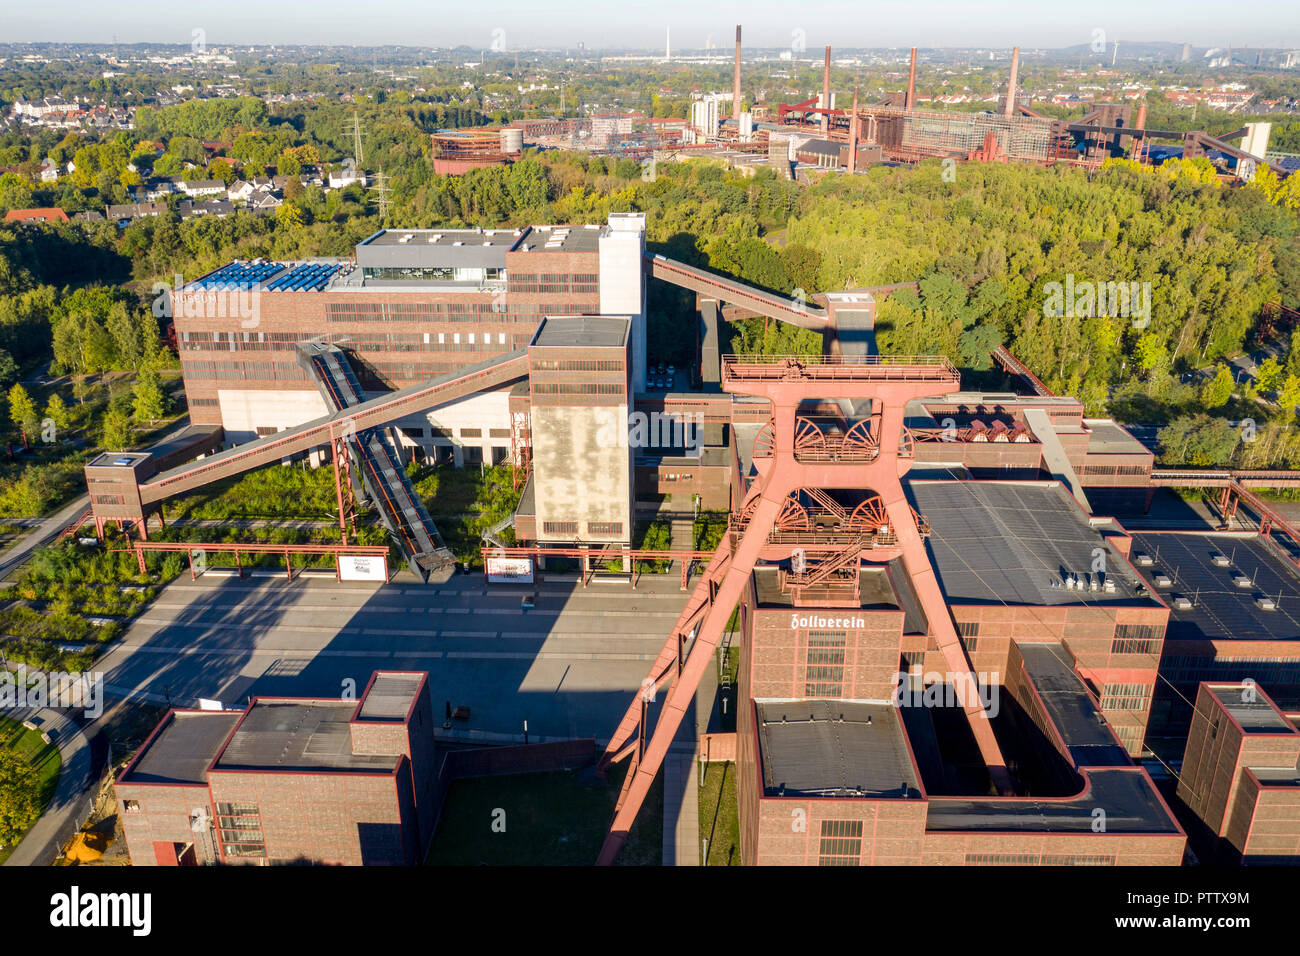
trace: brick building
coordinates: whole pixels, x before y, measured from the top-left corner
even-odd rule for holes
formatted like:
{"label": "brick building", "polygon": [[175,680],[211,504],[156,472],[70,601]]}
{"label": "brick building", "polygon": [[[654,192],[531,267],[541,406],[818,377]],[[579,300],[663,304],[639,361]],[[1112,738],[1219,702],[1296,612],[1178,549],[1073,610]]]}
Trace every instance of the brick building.
{"label": "brick building", "polygon": [[419,865],[432,837],[435,780],[433,718],[425,673],[377,671],[359,700],[255,698],[243,712],[170,711],[115,783],[118,809],[134,865],[281,864],[302,862],[338,865]]}
{"label": "brick building", "polygon": [[1199,688],[1176,795],[1204,824],[1209,841],[1210,862],[1300,863],[1300,732],[1263,690],[1253,683],[1201,684]]}
{"label": "brick building", "polygon": [[[501,357],[528,346],[543,315],[630,315],[634,387],[643,388],[645,371],[644,282],[640,266],[644,247],[644,216],[616,213],[608,226],[542,226],[511,230],[382,230],[357,245],[353,259],[287,263],[232,263],[173,292],[172,307],[185,386],[193,423],[223,425],[228,441],[243,443],[328,414],[326,405],[294,354],[297,343],[316,338],[346,347],[361,384],[368,392],[398,389]],[[510,451],[509,387],[486,391],[396,422],[404,447],[419,458],[467,464],[503,462]]]}

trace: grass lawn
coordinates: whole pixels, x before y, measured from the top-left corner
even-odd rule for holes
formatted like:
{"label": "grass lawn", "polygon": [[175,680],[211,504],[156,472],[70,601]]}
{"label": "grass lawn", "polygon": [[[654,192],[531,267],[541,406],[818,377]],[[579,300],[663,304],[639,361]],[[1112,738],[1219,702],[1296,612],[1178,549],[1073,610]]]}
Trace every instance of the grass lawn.
{"label": "grass lawn", "polygon": [[[7,747],[14,750],[37,768],[40,791],[40,804],[43,812],[55,790],[61,765],[61,759],[56,744],[45,744],[38,732],[25,729],[20,722],[0,716],[0,747]],[[14,851],[12,847],[0,848],[0,865]]]}
{"label": "grass lawn", "polygon": [[704,783],[699,792],[699,824],[701,839],[708,839],[708,858],[705,865],[716,866],[741,866],[740,854],[738,809],[735,764],[731,762],[710,762],[706,767]]}
{"label": "grass lawn", "polygon": [[[590,771],[564,771],[460,779],[451,786],[428,857],[427,865],[588,866],[594,864],[612,816],[626,764],[612,769],[606,784],[585,783]],[[662,861],[663,774],[659,774],[616,862],[620,865],[660,865]],[[504,832],[493,831],[494,812],[504,810]]]}

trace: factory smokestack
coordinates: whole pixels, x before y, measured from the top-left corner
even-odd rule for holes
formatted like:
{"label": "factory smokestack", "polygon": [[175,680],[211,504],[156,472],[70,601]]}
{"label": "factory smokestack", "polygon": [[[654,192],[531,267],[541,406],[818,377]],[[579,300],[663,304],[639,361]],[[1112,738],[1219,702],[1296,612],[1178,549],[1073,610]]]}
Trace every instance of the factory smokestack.
{"label": "factory smokestack", "polygon": [[[831,56],[831,46],[827,45],[825,49],[824,60],[823,87],[821,107],[827,111],[831,108],[830,97],[830,78]],[[821,113],[823,135],[827,134],[829,130],[830,116],[828,112]]]}
{"label": "factory smokestack", "polygon": [[1019,58],[1020,54],[1019,47],[1014,47],[1012,55],[1008,91],[1005,109],[1005,115],[1009,117],[1014,115],[1016,107]]}
{"label": "factory smokestack", "polygon": [[911,48],[909,75],[906,99],[904,105],[906,109],[915,109],[915,89],[917,58],[917,48]]}
{"label": "factory smokestack", "polygon": [[738,130],[740,120],[741,106],[741,25],[736,25],[734,74],[733,83],[733,107],[732,116]]}
{"label": "factory smokestack", "polygon": [[849,140],[848,171],[851,175],[856,172],[856,157],[858,145],[859,133],[858,102],[858,89],[855,85],[852,110],[850,119]]}

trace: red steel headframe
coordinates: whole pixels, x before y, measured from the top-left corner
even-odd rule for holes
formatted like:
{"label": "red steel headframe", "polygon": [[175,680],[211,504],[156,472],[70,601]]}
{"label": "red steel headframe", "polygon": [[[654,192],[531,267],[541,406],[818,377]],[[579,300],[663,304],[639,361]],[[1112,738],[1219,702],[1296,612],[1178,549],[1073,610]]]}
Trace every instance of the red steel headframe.
{"label": "red steel headframe", "polygon": [[[957,372],[943,357],[874,356],[853,360],[825,356],[727,356],[723,358],[722,390],[767,398],[772,406],[770,454],[753,459],[757,476],[738,512],[749,518],[737,532],[724,537],[606,749],[600,768],[631,757],[611,826],[596,863],[606,866],[614,861],[679,728],[757,561],[773,555],[769,536],[791,494],[799,489],[872,489],[877,492],[896,534],[903,563],[927,615],[931,637],[946,659],[957,694],[994,783],[1000,792],[1010,792],[1010,776],[976,688],[974,675],[930,563],[913,509],[905,497],[900,479],[911,468],[910,443],[904,442],[904,413],[909,400],[952,393],[959,383]],[[872,459],[801,460],[795,444],[799,403],[814,398],[869,398],[880,416],[878,452]],[[651,734],[646,714],[656,692],[666,687],[665,698]]]}

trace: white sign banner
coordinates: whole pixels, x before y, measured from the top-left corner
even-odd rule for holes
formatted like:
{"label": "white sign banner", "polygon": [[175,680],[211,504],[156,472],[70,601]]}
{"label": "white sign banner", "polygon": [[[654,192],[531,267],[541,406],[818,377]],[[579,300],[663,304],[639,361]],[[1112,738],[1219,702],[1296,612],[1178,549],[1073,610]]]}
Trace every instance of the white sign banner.
{"label": "white sign banner", "polygon": [[486,562],[487,577],[490,583],[533,583],[533,566],[532,559],[527,557],[521,558],[487,557]]}
{"label": "white sign banner", "polygon": [[337,559],[339,576],[342,581],[385,581],[387,572],[385,557],[378,556],[339,555]]}

